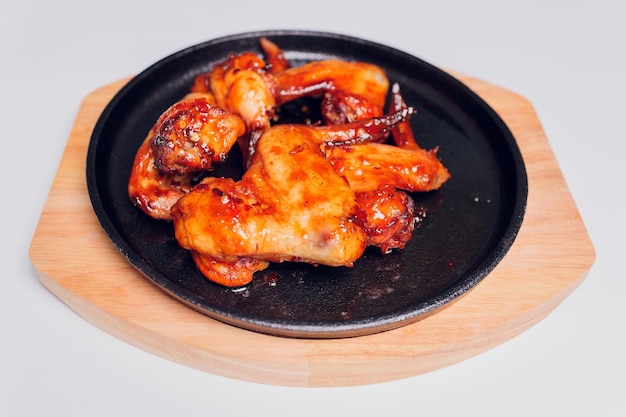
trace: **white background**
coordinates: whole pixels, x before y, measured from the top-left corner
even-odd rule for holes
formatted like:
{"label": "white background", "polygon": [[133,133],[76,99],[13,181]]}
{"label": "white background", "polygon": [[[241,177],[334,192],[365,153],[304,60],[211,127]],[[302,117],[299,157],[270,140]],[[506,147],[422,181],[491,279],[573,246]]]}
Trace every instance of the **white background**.
{"label": "white background", "polygon": [[[625,270],[624,157],[626,94],[626,3],[619,1],[405,1],[232,1],[76,1],[25,1],[0,4],[0,127],[3,188],[1,211],[0,349],[0,416],[62,415],[66,416],[303,415],[399,416],[403,415],[564,416],[626,416]],[[172,52],[216,37],[261,29],[308,29],[335,32],[361,37],[402,49],[436,65],[477,77],[521,94],[533,103],[596,249],[597,260],[583,284],[542,322],[514,339],[469,360],[430,373],[392,382],[347,388],[287,388],[238,381],[194,370],[142,351],[98,329],[81,318],[40,284],[28,257],[28,247],[82,98],[98,87],[136,73]]]}

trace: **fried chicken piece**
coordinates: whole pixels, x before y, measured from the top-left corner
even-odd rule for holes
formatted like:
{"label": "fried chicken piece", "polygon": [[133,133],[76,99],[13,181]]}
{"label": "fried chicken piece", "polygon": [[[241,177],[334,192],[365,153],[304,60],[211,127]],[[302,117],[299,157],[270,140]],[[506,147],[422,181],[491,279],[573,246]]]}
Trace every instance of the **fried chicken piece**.
{"label": "fried chicken piece", "polygon": [[[266,62],[253,52],[244,52],[236,55],[232,54],[225,60],[215,65],[210,72],[199,76],[200,80],[208,78],[209,91],[214,95],[218,106],[229,112],[239,115],[244,121],[247,129],[246,134],[239,139],[239,146],[242,152],[245,166],[249,165],[250,159],[255,150],[256,140],[269,128],[275,113],[276,104],[274,88],[275,78],[266,71]],[[195,80],[195,85],[207,85],[207,81]]]}
{"label": "fried chicken piece", "polygon": [[276,91],[278,103],[283,104],[294,99],[306,96],[315,96],[322,97],[321,110],[323,124],[343,124],[383,115],[383,105],[386,98],[388,83],[387,77],[382,69],[372,64],[331,60],[324,60],[293,69],[281,49],[277,45],[265,38],[261,38],[260,42],[272,74],[276,76]]}
{"label": "fried chicken piece", "polygon": [[214,106],[213,96],[206,94],[194,93],[187,96],[167,109],[159,118],[146,137],[136,154],[128,183],[128,191],[132,202],[153,218],[163,220],[171,220],[170,210],[174,203],[183,195],[190,191],[194,177],[197,173],[211,169],[214,163],[224,160],[239,136],[245,134],[245,126],[241,118]]}
{"label": "fried chicken piece", "polygon": [[332,59],[311,62],[298,67],[289,68],[275,75],[276,81],[276,100],[278,105],[282,104],[300,97],[311,96],[322,97],[325,93],[343,92],[355,97],[360,97],[370,103],[382,109],[385,103],[389,82],[384,70],[376,65],[363,62],[352,62]]}
{"label": "fried chicken piece", "polygon": [[[355,193],[362,217],[362,222],[368,237],[368,245],[379,247],[384,254],[394,249],[402,249],[411,238],[415,227],[415,207],[413,199],[403,189],[409,191],[431,191],[439,188],[450,176],[447,170],[436,157],[436,151],[426,151],[420,148],[415,139],[409,119],[411,115],[393,126],[391,135],[396,146],[377,143],[327,148],[325,153],[338,173],[344,176]],[[397,112],[408,108],[400,92],[398,83],[392,86],[390,112]]]}
{"label": "fried chicken piece", "polygon": [[392,88],[392,98],[389,110],[390,114],[398,114],[402,112],[407,112],[400,122],[392,124],[391,131],[395,145],[380,143],[373,141],[362,142],[355,146],[337,146],[324,148],[325,154],[338,173],[346,178],[352,190],[357,193],[379,190],[388,185],[411,192],[426,192],[438,189],[451,177],[450,173],[437,157],[437,149],[427,150],[420,147],[415,140],[409,118],[415,114],[415,110],[411,107],[407,106],[401,94],[399,85],[395,82]]}
{"label": "fried chicken piece", "polygon": [[337,175],[310,136],[310,130],[303,126],[281,125],[268,130],[257,143],[257,151],[250,167],[239,182],[226,178],[207,177],[189,193],[180,199],[172,209],[176,237],[181,246],[199,254],[202,260],[200,269],[210,279],[224,283],[222,278],[217,279],[225,269],[229,271],[229,282],[243,285],[251,280],[256,268],[250,268],[246,259],[277,262],[296,261],[335,266],[349,266],[360,257],[366,245],[364,231],[356,222],[357,204],[354,194],[342,178]]}
{"label": "fried chicken piece", "polygon": [[[445,168],[434,156],[434,152],[428,152],[421,149],[415,140],[409,118],[415,111],[404,102],[398,83],[393,84],[389,113],[405,110],[411,111],[403,120],[392,127],[391,134],[396,146],[371,143],[366,145],[327,147],[325,153],[338,174],[345,176],[351,188],[355,193],[360,210],[361,220],[368,237],[368,245],[379,247],[384,254],[394,249],[403,249],[412,236],[415,224],[413,199],[405,192],[398,190],[400,188],[411,191],[429,191],[439,188],[450,176]],[[377,110],[366,102],[360,102],[357,98],[347,95],[338,94],[329,105],[335,107],[326,114],[336,115],[336,118],[325,118],[328,123],[340,123],[346,120],[361,120]],[[350,101],[348,105],[342,105],[343,101]]]}
{"label": "fried chicken piece", "polygon": [[214,163],[224,161],[237,139],[245,133],[245,124],[240,117],[215,106],[205,95],[191,94],[169,108],[157,123],[151,143],[155,159],[155,166],[163,172],[184,175],[191,173],[210,170]]}
{"label": "fried chicken piece", "polygon": [[266,57],[267,62],[258,55],[250,51],[229,55],[227,59],[217,64],[208,72],[200,75],[194,80],[192,91],[209,92],[214,95],[218,106],[243,118],[247,127],[247,134],[239,139],[239,145],[243,155],[244,165],[247,168],[255,151],[256,141],[269,128],[279,106],[302,97],[313,96],[322,98],[322,115],[325,123],[342,124],[382,115],[389,84],[385,72],[378,66],[362,62],[349,62],[338,60],[325,60],[312,62],[299,67],[291,67],[282,50],[275,44],[266,38],[261,38],[260,43]]}
{"label": "fried chicken piece", "polygon": [[438,189],[450,178],[450,174],[436,156],[436,151],[427,151],[419,148],[409,149],[382,143],[360,143],[362,144],[330,147],[324,149],[327,158],[337,173],[346,179],[351,189],[355,192],[368,238],[368,245],[378,246],[384,254],[395,248],[403,248],[412,236],[415,224],[413,199],[404,190],[414,192],[426,192]]}
{"label": "fried chicken piece", "polygon": [[360,209],[355,195],[343,177],[339,176],[320,149],[326,145],[348,142],[352,143],[376,139],[390,130],[393,125],[403,120],[408,112],[404,111],[378,120],[366,120],[353,124],[329,126],[277,125],[266,131],[260,138],[250,167],[238,182],[228,178],[206,178],[178,201],[171,210],[174,221],[175,236],[181,246],[192,251],[200,269],[209,279],[227,285],[244,285],[251,280],[254,272],[267,266],[267,262],[295,261],[332,266],[351,266],[361,256],[367,245],[367,235],[359,219]]}
{"label": "fried chicken piece", "polygon": [[153,136],[151,132],[142,143],[135,156],[128,184],[128,193],[133,203],[149,216],[158,220],[171,220],[170,209],[181,197],[191,190],[193,178],[191,175],[185,175],[167,174],[159,170],[154,163],[154,155],[151,144]]}
{"label": "fried chicken piece", "polygon": [[359,209],[361,222],[366,233],[368,246],[378,246],[383,253],[388,253],[393,249],[402,249],[412,237],[415,225],[415,206],[412,198],[407,193],[397,190],[393,185],[384,185],[377,189],[355,193]]}
{"label": "fried chicken piece", "polygon": [[380,143],[363,143],[353,146],[349,145],[325,148],[325,153],[328,159],[338,174],[346,178],[352,190],[356,192],[366,192],[376,190],[386,185],[392,185],[397,188],[412,192],[425,192],[439,189],[450,177],[449,172],[439,160],[436,155],[436,150],[412,149],[405,149],[392,145]]}

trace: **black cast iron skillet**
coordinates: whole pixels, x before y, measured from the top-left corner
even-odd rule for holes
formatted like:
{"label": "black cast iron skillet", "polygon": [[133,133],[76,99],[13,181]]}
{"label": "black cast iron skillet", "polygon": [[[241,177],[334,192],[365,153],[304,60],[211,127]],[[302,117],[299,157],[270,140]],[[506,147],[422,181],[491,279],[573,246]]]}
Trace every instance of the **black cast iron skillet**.
{"label": "black cast iron skillet", "polygon": [[[104,230],[126,259],[162,290],[194,309],[218,320],[247,329],[279,336],[317,338],[353,337],[388,330],[417,321],[435,313],[475,287],[503,258],[512,244],[522,223],[527,195],[527,179],[523,161],[514,138],[505,124],[487,104],[460,82],[432,65],[401,51],[368,41],[336,34],[298,31],[267,31],[240,34],[213,40],[187,48],[154,64],[132,79],[109,103],[97,122],[88,149],[86,174],[89,193],[96,214]],[[196,75],[209,69],[228,54],[251,50],[260,53],[259,37],[266,36],[284,50],[287,58],[295,65],[314,60],[333,58],[371,62],[382,67],[392,81],[400,84],[406,102],[418,110],[411,120],[416,138],[423,148],[439,147],[438,155],[453,177],[439,191],[412,194],[422,219],[406,249],[384,255],[370,247],[353,268],[334,268],[296,263],[273,264],[267,270],[257,273],[252,283],[246,287],[230,289],[209,282],[198,271],[188,252],[177,245],[171,223],[153,220],[134,207],[127,194],[127,183],[134,155],[150,128],[162,112],[186,93]],[[234,149],[227,162],[211,174],[238,177],[242,174],[240,154]],[[297,122],[299,105],[295,105],[281,113]]]}

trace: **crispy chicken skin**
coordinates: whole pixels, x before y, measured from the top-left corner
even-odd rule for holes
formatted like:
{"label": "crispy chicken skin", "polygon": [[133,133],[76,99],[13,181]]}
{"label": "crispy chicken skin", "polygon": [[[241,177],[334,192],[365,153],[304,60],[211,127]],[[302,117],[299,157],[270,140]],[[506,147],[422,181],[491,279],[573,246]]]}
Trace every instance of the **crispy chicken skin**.
{"label": "crispy chicken skin", "polygon": [[323,124],[344,124],[382,115],[389,82],[385,73],[380,67],[362,62],[347,62],[335,60],[324,60],[308,64],[301,67],[292,68],[281,49],[274,43],[265,38],[261,38],[260,42],[268,63],[271,74],[276,76],[273,86],[277,101],[279,105],[300,97],[309,96],[321,97],[321,112]]}

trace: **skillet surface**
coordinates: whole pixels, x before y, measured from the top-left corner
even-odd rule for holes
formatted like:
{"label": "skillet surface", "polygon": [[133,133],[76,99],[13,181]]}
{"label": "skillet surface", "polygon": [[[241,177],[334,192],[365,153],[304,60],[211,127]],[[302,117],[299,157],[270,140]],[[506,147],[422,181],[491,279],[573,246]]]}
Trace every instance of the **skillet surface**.
{"label": "skillet surface", "polygon": [[[486,103],[460,82],[437,68],[404,52],[365,40],[329,33],[294,31],[266,31],[240,34],[213,40],[184,49],[154,64],[135,77],[115,96],[102,113],[92,135],[87,156],[87,185],[94,210],[104,230],[128,261],[165,292],[194,309],[215,319],[253,331],[288,337],[330,338],[359,336],[391,329],[417,321],[442,309],[473,288],[499,263],[511,246],[521,225],[526,205],[527,181],[524,164],[515,140],[505,124]],[[313,60],[333,58],[371,62],[383,67],[392,82],[399,82],[406,102],[418,110],[411,121],[418,144],[427,149],[439,147],[438,156],[453,176],[439,191],[412,195],[421,216],[412,239],[405,249],[384,255],[374,248],[369,248],[353,268],[334,268],[294,263],[273,264],[266,270],[257,273],[252,283],[246,287],[230,289],[211,283],[198,272],[189,253],[178,245],[170,223],[153,220],[134,207],[127,194],[127,183],[134,156],[146,134],[162,112],[187,92],[195,76],[206,71],[229,54],[252,50],[260,54],[259,37],[266,36],[283,49],[294,66]],[[238,177],[242,174],[240,156],[235,148],[227,162],[211,174]],[[298,120],[294,107],[281,112]]]}

